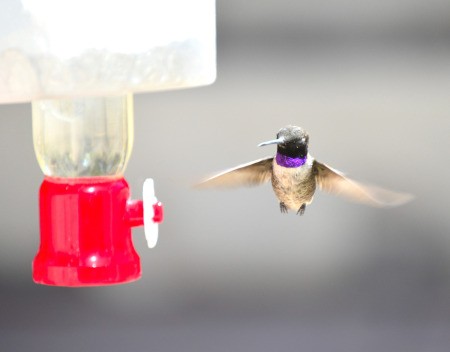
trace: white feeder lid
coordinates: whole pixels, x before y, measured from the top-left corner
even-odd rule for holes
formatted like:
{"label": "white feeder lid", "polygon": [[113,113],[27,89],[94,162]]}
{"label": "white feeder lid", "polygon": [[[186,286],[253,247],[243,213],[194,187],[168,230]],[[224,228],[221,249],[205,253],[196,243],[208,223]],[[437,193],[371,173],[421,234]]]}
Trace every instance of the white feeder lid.
{"label": "white feeder lid", "polygon": [[63,1],[47,0],[3,0],[0,15],[0,103],[20,102],[41,99],[81,96],[101,96],[199,86],[212,83],[216,78],[215,31],[215,0],[128,0],[124,1],[92,0]]}

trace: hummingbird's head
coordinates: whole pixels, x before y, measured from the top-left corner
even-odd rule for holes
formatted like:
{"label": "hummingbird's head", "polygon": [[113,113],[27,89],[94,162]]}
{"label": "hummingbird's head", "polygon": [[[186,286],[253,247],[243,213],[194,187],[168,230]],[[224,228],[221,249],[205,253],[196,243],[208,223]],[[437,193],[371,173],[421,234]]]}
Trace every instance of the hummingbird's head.
{"label": "hummingbird's head", "polygon": [[257,146],[264,146],[272,144],[277,144],[277,153],[278,153],[291,158],[298,158],[303,159],[307,157],[308,151],[309,136],[305,130],[300,127],[288,125],[279,130],[276,136],[276,139],[261,143]]}

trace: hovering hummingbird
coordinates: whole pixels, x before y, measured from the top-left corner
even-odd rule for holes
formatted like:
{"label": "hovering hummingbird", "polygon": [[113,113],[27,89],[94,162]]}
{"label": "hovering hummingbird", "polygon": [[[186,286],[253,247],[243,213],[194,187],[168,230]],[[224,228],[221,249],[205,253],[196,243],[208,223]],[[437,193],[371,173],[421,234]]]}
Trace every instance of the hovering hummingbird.
{"label": "hovering hummingbird", "polygon": [[374,186],[364,185],[346,177],[340,172],[314,159],[308,152],[309,136],[305,130],[299,127],[289,125],[279,130],[276,139],[261,143],[257,146],[277,145],[277,152],[275,157],[267,157],[226,170],[212,177],[205,180],[198,185],[201,188],[210,188],[215,187],[228,188],[242,186],[255,186],[271,180],[272,186],[279,203],[281,212],[286,213],[290,209],[295,211],[302,216],[307,206],[312,202],[314,194],[317,188],[330,193],[342,196],[350,200],[377,207],[394,206],[402,204],[412,199],[411,195],[387,190]]}

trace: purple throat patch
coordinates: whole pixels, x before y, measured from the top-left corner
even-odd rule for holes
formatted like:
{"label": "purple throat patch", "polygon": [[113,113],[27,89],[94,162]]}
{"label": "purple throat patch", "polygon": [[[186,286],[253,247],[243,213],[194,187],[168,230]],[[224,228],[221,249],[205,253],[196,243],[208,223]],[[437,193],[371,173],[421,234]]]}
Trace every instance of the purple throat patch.
{"label": "purple throat patch", "polygon": [[288,168],[294,168],[299,167],[305,164],[307,159],[307,157],[303,158],[297,158],[289,157],[279,153],[277,153],[275,158],[278,165]]}

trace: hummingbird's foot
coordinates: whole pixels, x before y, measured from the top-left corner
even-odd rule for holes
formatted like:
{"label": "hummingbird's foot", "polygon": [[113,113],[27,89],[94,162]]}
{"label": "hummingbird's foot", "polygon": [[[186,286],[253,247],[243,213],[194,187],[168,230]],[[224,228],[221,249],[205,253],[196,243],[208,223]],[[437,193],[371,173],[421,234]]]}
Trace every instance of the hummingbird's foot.
{"label": "hummingbird's foot", "polygon": [[306,208],[306,204],[302,204],[302,205],[297,212],[297,214],[301,216],[302,215],[304,214]]}
{"label": "hummingbird's foot", "polygon": [[279,204],[281,213],[287,213],[288,211],[287,207],[286,206],[283,202],[279,202],[281,203]]}

